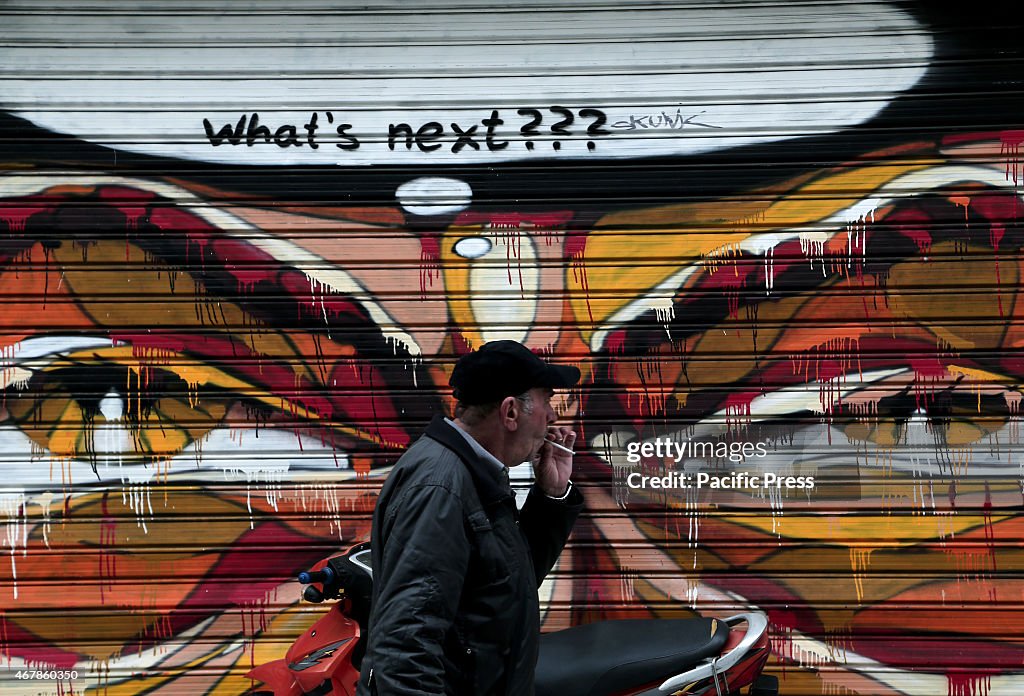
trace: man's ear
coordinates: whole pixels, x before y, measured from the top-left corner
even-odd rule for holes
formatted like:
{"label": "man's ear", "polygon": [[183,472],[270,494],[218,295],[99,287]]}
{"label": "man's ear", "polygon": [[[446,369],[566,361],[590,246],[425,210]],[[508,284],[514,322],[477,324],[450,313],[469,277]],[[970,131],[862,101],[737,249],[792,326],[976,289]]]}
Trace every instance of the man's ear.
{"label": "man's ear", "polygon": [[499,407],[500,420],[505,428],[510,431],[515,431],[518,427],[518,418],[521,406],[518,400],[515,396],[509,396],[502,401]]}

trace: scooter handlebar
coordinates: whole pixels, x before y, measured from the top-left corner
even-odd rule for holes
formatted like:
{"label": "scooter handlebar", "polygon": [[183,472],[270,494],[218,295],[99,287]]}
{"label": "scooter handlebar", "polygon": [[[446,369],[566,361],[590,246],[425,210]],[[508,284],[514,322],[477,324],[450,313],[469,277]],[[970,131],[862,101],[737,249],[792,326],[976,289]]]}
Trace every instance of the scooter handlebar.
{"label": "scooter handlebar", "polygon": [[300,583],[306,585],[302,597],[311,603],[320,603],[327,599],[338,599],[346,595],[353,603],[354,611],[368,613],[371,593],[371,569],[368,562],[369,549],[368,544],[364,543],[351,548],[346,554],[327,559],[316,564],[312,569],[298,573],[297,578]]}
{"label": "scooter handlebar", "polygon": [[326,585],[333,583],[337,576],[336,572],[328,564],[320,570],[307,571],[303,571],[298,574],[297,578],[300,583],[306,585],[313,583],[322,583]]}

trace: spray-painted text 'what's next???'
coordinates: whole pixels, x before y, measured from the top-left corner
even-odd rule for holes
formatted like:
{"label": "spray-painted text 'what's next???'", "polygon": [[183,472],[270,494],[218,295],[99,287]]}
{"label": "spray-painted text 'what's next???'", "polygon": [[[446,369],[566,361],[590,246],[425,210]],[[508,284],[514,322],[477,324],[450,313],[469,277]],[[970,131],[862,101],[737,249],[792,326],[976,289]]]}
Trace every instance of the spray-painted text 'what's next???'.
{"label": "spray-painted text 'what's next???'", "polygon": [[[456,154],[464,150],[497,152],[518,146],[532,152],[539,147],[557,151],[563,147],[563,142],[585,137],[588,151],[596,150],[596,139],[612,134],[605,128],[608,118],[603,110],[592,108],[569,109],[558,105],[543,108],[519,108],[507,122],[498,108],[490,110],[489,115],[469,123],[446,120],[426,120],[421,123],[391,122],[374,142],[385,142],[388,150],[417,150],[426,154],[445,148]],[[281,148],[308,147],[315,150],[322,144],[333,145],[344,152],[358,150],[363,144],[352,123],[343,122],[330,111],[311,113],[304,124],[284,123],[274,126],[263,122],[258,112],[244,113],[235,122],[228,122],[217,128],[209,118],[202,119],[205,135],[211,146],[218,147],[225,145],[250,147],[273,144]]]}

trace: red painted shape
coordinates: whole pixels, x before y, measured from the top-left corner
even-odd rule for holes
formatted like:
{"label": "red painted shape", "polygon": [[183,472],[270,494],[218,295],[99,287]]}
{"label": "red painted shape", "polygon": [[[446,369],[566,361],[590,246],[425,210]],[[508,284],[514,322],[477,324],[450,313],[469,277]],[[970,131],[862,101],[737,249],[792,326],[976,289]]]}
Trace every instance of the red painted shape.
{"label": "red painted shape", "polygon": [[951,649],[955,646],[955,663],[960,668],[971,671],[997,667],[992,673],[1016,672],[1024,660],[1024,648],[1019,645],[991,640],[977,639],[972,636],[956,635],[955,626],[949,626],[949,632],[942,631],[942,626],[937,626],[935,637],[922,636],[920,632],[912,634],[899,625],[894,625],[891,634],[859,635],[855,630],[849,638],[852,651],[858,654],[896,668],[938,672],[945,672],[950,662]]}
{"label": "red painted shape", "polygon": [[792,592],[781,584],[766,577],[754,575],[743,579],[748,597],[756,597],[760,606],[768,608],[764,610],[773,626],[795,629],[809,635],[825,636],[824,626],[814,608],[807,606],[806,600]]}
{"label": "red painted shape", "polygon": [[[409,435],[403,428],[394,403],[385,387],[386,381],[377,368],[367,361],[355,360],[335,363],[324,386],[302,377],[297,383],[295,371],[288,363],[287,356],[264,356],[253,353],[243,342],[199,334],[161,332],[115,332],[110,337],[118,343],[129,344],[141,350],[152,349],[182,353],[215,361],[231,358],[231,363],[224,366],[225,371],[237,374],[240,378],[265,387],[268,391],[290,402],[294,416],[311,419],[313,427],[320,421],[337,420],[378,434],[389,445],[403,447],[409,443]],[[238,360],[239,357],[256,357],[260,360]]]}
{"label": "red painted shape", "polygon": [[132,230],[137,230],[139,220],[147,214],[149,205],[157,198],[153,192],[121,186],[104,186],[97,191],[99,199],[112,205],[125,215],[127,229]]}
{"label": "red painted shape", "polygon": [[953,668],[946,672],[948,683],[947,696],[989,696],[989,691],[991,687],[991,676],[998,673],[991,670],[966,670]]}
{"label": "red painted shape", "polygon": [[46,212],[52,212],[54,206],[40,204],[38,205],[0,205],[0,221],[6,225],[9,232],[14,232],[19,233],[24,232],[29,219],[36,215]]}
{"label": "red painted shape", "polygon": [[912,240],[923,254],[929,254],[934,240],[929,229],[933,222],[931,217],[919,209],[907,208],[902,208],[886,217],[885,223],[894,227],[896,232]]}
{"label": "red painted shape", "polygon": [[403,446],[409,444],[409,435],[401,426],[401,418],[391,397],[384,388],[386,383],[376,366],[368,362],[338,361],[331,371],[328,380],[332,392],[340,395],[331,399],[345,417],[345,421],[371,432],[376,432],[385,442]]}
{"label": "red painted shape", "polygon": [[136,188],[117,185],[105,185],[98,189],[97,193],[100,200],[113,204],[118,207],[122,203],[150,203],[156,201],[156,194],[151,191]]}
{"label": "red painted shape", "polygon": [[626,337],[626,331],[623,329],[619,329],[608,334],[605,343],[605,347],[609,353],[623,353]]}
{"label": "red painted shape", "polygon": [[369,323],[369,319],[362,307],[351,301],[347,295],[339,293],[328,288],[315,287],[310,277],[294,269],[281,269],[276,282],[280,288],[292,296],[298,305],[300,315],[320,317],[325,313],[332,317],[351,315]]}
{"label": "red painted shape", "polygon": [[[5,626],[4,631],[7,642],[4,652],[4,656],[25,659],[29,664],[39,666],[48,665],[55,669],[72,669],[84,656],[74,652],[62,649],[22,627],[14,621],[5,619]],[[67,638],[73,638],[75,634],[73,624],[68,629]],[[60,598],[55,598],[55,603]]]}
{"label": "red painted shape", "polygon": [[115,549],[117,542],[117,518],[112,515],[109,510],[109,491],[104,491],[102,496],[101,503],[100,541],[97,556],[98,567],[97,578],[101,604],[106,603],[105,591],[114,590],[117,574],[117,555]]}
{"label": "red painted shape", "polygon": [[1021,147],[1024,142],[1024,130],[1013,130],[1011,131],[1005,131],[1000,134],[1001,148],[1001,153],[1007,158],[1005,168],[1007,180],[1012,180],[1015,186],[1021,181],[1021,168],[1022,160]]}
{"label": "red painted shape", "polygon": [[574,213],[567,210],[547,211],[533,213],[525,212],[492,212],[466,211],[457,216],[453,224],[457,226],[484,225],[491,225],[497,228],[515,229],[522,228],[523,232],[537,231],[541,232],[545,229],[560,229],[565,227],[573,217]]}
{"label": "red painted shape", "polygon": [[941,138],[940,142],[942,146],[955,145],[960,145],[973,142],[982,142],[998,140],[1002,137],[1005,131],[981,131],[962,134],[947,135]]}
{"label": "red painted shape", "polygon": [[[212,232],[218,230],[214,226],[190,212],[179,208],[161,205],[151,209],[149,214],[150,222],[163,231],[174,232],[187,232],[191,234],[198,232]],[[201,244],[205,247],[205,241]]]}
{"label": "red painted shape", "polygon": [[584,259],[588,237],[587,232],[571,231],[567,233],[565,241],[565,254],[568,258],[575,259]]}
{"label": "red painted shape", "polygon": [[441,274],[440,258],[441,260],[440,235],[435,233],[423,233],[419,238],[421,247],[420,260],[420,286],[421,298],[425,297],[428,284],[431,288],[435,279],[439,279]]}

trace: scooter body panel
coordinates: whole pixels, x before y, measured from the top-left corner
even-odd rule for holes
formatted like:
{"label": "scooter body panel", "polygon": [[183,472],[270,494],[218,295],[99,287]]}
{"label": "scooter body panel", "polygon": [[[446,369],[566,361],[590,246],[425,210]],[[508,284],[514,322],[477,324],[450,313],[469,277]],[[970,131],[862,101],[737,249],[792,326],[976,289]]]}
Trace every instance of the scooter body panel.
{"label": "scooter body panel", "polygon": [[255,667],[247,673],[245,677],[261,682],[263,686],[256,690],[269,690],[276,696],[303,696],[303,691],[294,678],[293,674],[288,668],[286,660],[279,659]]}
{"label": "scooter body panel", "polygon": [[276,696],[303,696],[310,693],[322,694],[326,696],[354,696],[360,673],[352,666],[352,655],[360,636],[360,627],[343,613],[341,604],[336,604],[296,640],[282,660],[276,660],[256,667],[245,676],[259,681]]}
{"label": "scooter body panel", "polygon": [[311,692],[329,679],[335,684],[332,694],[354,696],[359,673],[352,665],[352,655],[361,634],[358,624],[346,616],[341,609],[343,602],[334,606],[295,641],[285,656],[287,667],[303,692]]}

